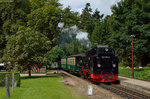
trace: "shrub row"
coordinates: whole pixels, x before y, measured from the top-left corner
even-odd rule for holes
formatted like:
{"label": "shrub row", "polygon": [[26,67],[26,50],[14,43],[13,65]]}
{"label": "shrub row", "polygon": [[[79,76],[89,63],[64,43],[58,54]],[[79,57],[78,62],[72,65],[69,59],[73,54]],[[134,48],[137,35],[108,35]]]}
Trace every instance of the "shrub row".
{"label": "shrub row", "polygon": [[[138,68],[134,69],[134,77],[138,79],[146,80],[150,80],[150,67],[146,67],[142,68]],[[119,75],[124,76],[132,77],[132,68],[119,67]]]}
{"label": "shrub row", "polygon": [[[0,72],[0,87],[4,87],[5,86],[5,82],[6,74],[8,74],[9,87],[10,86],[12,86],[12,72]],[[16,73],[15,71],[14,76],[14,78],[16,86],[19,87],[20,85],[20,73]]]}

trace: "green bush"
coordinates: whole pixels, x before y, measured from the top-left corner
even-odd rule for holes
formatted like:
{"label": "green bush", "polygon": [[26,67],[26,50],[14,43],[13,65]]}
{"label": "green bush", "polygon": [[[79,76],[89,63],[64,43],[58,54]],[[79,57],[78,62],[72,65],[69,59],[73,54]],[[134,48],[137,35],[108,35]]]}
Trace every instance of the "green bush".
{"label": "green bush", "polygon": [[[150,80],[150,67],[144,67],[142,68],[138,68],[134,69],[134,77],[138,79],[146,80]],[[124,76],[132,77],[132,68],[128,68],[121,66],[119,66],[119,75]]]}
{"label": "green bush", "polygon": [[[0,87],[4,87],[5,86],[5,82],[6,74],[8,74],[9,84],[11,87],[12,85],[12,72],[0,72]],[[15,82],[17,87],[20,87],[20,73],[16,73],[14,74]]]}

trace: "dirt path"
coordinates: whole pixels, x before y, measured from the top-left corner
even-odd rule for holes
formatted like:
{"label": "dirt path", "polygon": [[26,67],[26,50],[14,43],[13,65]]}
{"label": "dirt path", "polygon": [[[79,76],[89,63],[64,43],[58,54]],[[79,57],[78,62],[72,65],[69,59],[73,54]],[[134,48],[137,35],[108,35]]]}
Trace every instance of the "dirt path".
{"label": "dirt path", "polygon": [[[75,76],[69,75],[71,76],[63,75],[63,79],[64,78],[62,82],[65,84],[63,85],[65,85],[72,90],[72,95],[76,97],[78,98],[76,99],[124,99],[119,96],[105,89],[98,87],[98,86],[86,81]],[[88,94],[88,85],[91,85],[93,88],[93,93],[90,97]]]}

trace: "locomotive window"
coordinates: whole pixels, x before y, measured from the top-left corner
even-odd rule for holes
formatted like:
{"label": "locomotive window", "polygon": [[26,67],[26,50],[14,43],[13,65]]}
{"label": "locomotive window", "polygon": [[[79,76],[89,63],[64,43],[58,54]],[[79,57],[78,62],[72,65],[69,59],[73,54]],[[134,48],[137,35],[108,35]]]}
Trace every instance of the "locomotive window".
{"label": "locomotive window", "polygon": [[95,48],[93,49],[92,49],[91,53],[92,55],[96,54],[97,49]]}
{"label": "locomotive window", "polygon": [[115,52],[116,51],[112,50],[112,53],[115,54]]}

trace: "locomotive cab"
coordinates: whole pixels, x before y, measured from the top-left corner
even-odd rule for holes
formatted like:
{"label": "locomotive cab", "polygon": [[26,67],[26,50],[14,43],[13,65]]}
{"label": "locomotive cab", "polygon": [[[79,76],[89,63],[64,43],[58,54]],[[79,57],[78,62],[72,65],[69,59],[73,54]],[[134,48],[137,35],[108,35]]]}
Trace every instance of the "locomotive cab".
{"label": "locomotive cab", "polygon": [[87,58],[89,59],[87,59],[89,63],[88,64],[90,68],[91,72],[90,78],[93,79],[94,82],[115,82],[115,81],[118,77],[118,64],[119,60],[118,59],[115,55],[115,51],[109,47],[107,46],[97,46],[95,47],[89,51],[87,53]]}

